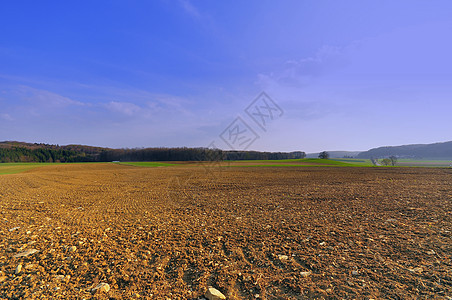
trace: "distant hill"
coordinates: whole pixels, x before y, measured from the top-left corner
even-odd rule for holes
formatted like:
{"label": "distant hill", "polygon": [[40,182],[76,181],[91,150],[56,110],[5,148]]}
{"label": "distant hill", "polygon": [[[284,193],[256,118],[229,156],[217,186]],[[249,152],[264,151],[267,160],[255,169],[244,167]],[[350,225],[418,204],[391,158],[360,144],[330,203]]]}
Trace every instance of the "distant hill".
{"label": "distant hill", "polygon": [[[359,151],[326,151],[330,154],[330,158],[338,158],[351,157],[355,157],[360,153],[362,153]],[[318,158],[319,153],[309,153],[305,156],[308,158]]]}
{"label": "distant hill", "polygon": [[400,158],[427,159],[447,160],[452,159],[452,141],[447,142],[438,143],[430,144],[417,144],[397,146],[390,146],[374,148],[364,152],[359,153],[356,157],[359,158],[381,158],[390,156],[394,155]]}

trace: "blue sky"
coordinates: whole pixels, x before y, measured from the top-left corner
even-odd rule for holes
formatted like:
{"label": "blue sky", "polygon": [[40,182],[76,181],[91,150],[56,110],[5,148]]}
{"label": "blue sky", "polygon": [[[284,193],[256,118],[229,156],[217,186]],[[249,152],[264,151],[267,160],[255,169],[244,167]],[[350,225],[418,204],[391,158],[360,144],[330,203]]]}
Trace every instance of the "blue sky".
{"label": "blue sky", "polygon": [[[435,142],[452,140],[452,38],[452,1],[199,1],[193,0],[117,1],[23,1],[2,1],[0,6],[0,139],[59,144],[84,144],[113,147],[188,146],[207,146],[213,141],[217,147],[229,149],[220,136],[238,116],[260,137],[247,149],[277,151],[366,150],[376,146]],[[263,90],[283,110],[282,116],[269,121],[263,130],[244,111]]]}

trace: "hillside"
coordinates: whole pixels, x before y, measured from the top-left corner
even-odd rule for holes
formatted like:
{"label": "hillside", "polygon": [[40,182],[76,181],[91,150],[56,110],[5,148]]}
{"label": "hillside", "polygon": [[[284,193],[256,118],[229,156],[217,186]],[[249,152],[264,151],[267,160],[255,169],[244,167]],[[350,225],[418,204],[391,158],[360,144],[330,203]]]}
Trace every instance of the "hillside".
{"label": "hillside", "polygon": [[356,157],[359,158],[378,158],[387,157],[393,155],[402,158],[427,159],[452,159],[452,141],[447,142],[438,143],[430,144],[417,144],[397,146],[390,146],[374,148],[364,152],[359,153]]}

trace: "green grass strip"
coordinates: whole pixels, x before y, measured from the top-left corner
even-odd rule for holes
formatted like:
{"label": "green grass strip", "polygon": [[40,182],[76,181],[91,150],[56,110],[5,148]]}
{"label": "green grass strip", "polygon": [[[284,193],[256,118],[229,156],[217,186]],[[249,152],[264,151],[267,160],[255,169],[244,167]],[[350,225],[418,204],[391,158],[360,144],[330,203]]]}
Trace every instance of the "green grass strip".
{"label": "green grass strip", "polygon": [[175,166],[176,164],[167,163],[159,162],[119,162],[115,164],[128,165],[142,167],[162,167],[171,166]]}
{"label": "green grass strip", "polygon": [[19,173],[39,167],[52,164],[53,163],[0,163],[0,175],[15,174]]}

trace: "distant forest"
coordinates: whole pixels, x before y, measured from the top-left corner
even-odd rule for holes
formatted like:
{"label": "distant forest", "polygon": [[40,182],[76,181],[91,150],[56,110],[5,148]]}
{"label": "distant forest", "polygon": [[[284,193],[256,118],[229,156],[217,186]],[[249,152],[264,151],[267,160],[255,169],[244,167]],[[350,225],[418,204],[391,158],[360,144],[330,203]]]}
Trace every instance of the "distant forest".
{"label": "distant forest", "polygon": [[64,146],[44,144],[35,144],[19,142],[5,142],[0,142],[0,163],[15,162],[98,162],[121,161],[207,161],[230,160],[266,160],[297,159],[306,157],[306,153],[301,151],[291,152],[269,152],[247,151],[226,151],[218,149],[198,148],[147,148],[125,149],[116,149],[78,145],[70,145]]}

